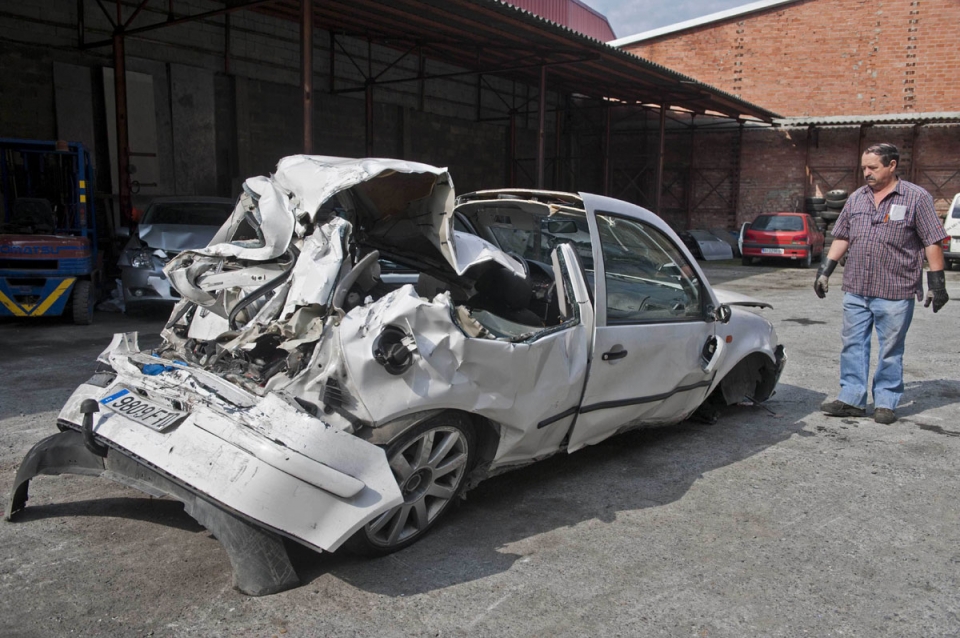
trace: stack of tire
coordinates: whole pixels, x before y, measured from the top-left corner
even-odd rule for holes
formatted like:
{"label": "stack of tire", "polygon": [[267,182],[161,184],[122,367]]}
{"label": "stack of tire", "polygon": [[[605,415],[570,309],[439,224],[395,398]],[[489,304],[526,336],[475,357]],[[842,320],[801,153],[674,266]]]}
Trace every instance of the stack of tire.
{"label": "stack of tire", "polygon": [[825,195],[825,209],[821,213],[821,217],[828,221],[835,221],[838,217],[844,206],[848,197],[848,191],[841,189],[829,190]]}
{"label": "stack of tire", "polygon": [[822,216],[827,207],[825,198],[821,197],[807,197],[805,201],[805,211],[813,217],[820,231],[823,232],[826,228],[827,222]]}

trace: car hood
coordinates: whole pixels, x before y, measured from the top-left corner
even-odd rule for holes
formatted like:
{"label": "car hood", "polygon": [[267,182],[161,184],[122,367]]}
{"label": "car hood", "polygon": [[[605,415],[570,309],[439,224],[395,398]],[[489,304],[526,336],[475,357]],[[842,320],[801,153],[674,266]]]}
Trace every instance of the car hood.
{"label": "car hood", "polygon": [[771,304],[746,295],[718,288],[712,288],[719,303],[734,306],[754,307],[763,308],[774,308]]}
{"label": "car hood", "polygon": [[150,248],[163,250],[169,253],[178,253],[185,250],[201,248],[207,246],[219,230],[218,226],[200,226],[172,224],[141,224],[138,229],[138,235],[141,242]]}

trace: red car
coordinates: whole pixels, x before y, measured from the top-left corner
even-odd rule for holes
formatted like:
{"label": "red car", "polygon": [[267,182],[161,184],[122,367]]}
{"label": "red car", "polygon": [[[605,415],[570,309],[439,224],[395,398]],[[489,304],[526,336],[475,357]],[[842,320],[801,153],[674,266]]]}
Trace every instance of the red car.
{"label": "red car", "polygon": [[809,214],[789,212],[760,214],[752,223],[744,224],[741,233],[741,252],[743,265],[751,265],[755,258],[772,259],[788,259],[796,262],[802,268],[809,268],[813,260],[821,260],[824,248],[824,235],[817,227],[815,220]]}

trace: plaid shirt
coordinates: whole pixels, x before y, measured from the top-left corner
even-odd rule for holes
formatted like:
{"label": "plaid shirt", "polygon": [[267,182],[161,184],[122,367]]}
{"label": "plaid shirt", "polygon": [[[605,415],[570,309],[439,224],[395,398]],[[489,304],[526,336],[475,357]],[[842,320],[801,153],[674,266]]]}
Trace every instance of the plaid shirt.
{"label": "plaid shirt", "polygon": [[917,300],[922,299],[923,248],[941,241],[947,236],[935,211],[932,197],[925,189],[900,179],[891,193],[876,208],[873,191],[867,186],[861,187],[849,197],[832,231],[834,238],[850,242],[847,259],[843,273],[843,290],[852,294],[894,300],[908,299],[916,295]]}

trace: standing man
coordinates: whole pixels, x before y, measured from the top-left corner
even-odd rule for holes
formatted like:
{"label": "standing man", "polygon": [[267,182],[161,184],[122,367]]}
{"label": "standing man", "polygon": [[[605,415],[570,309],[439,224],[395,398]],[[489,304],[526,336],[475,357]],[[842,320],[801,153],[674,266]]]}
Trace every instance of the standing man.
{"label": "standing man", "polygon": [[904,391],[902,360],[906,335],[913,316],[914,298],[919,301],[922,295],[923,252],[929,264],[925,308],[931,305],[935,314],[949,300],[945,287],[944,260],[940,242],[947,236],[936,214],[931,195],[922,188],[896,177],[900,153],[893,144],[882,143],[870,146],[862,155],[861,168],[866,184],[849,197],[832,231],[834,238],[827,257],[819,267],[814,285],[817,297],[824,298],[828,290],[828,280],[842,256],[849,251],[843,275],[843,322],[840,367],[840,392],[837,400],[822,403],[821,410],[830,416],[864,416],[866,408],[872,331],[876,328],[879,344],[879,361],[873,377],[874,421],[886,425],[896,421],[895,411]]}

